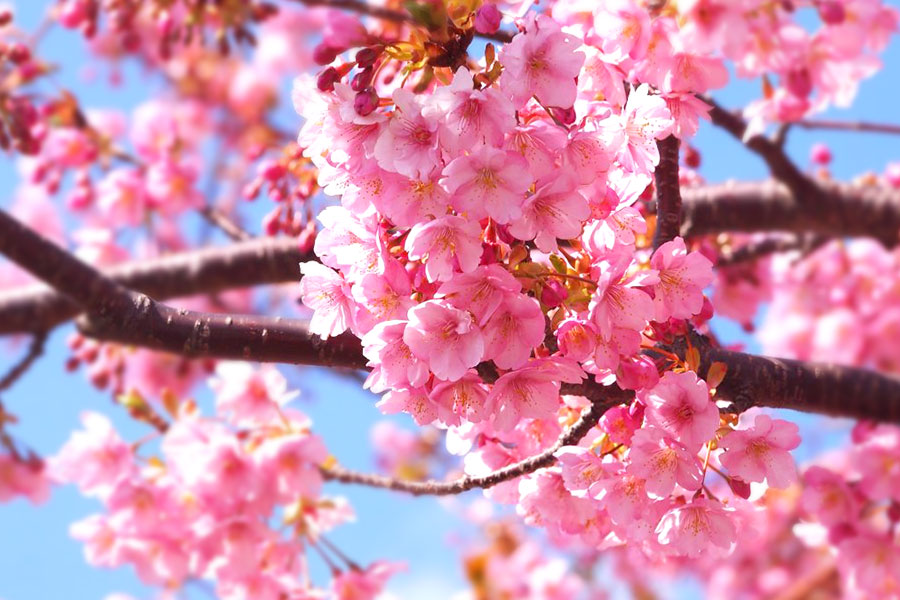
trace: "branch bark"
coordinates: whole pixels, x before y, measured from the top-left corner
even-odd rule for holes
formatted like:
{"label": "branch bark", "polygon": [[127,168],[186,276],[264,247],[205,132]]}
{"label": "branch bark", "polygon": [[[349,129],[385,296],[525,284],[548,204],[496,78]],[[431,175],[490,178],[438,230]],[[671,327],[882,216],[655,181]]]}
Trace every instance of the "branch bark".
{"label": "branch bark", "polygon": [[[300,276],[298,262],[317,259],[312,252],[304,253],[298,248],[296,240],[289,238],[261,238],[227,246],[195,250],[154,259],[129,262],[111,267],[103,271],[104,276],[125,287],[145,293],[159,300],[203,293],[213,293],[244,287],[298,281]],[[78,303],[57,291],[44,285],[34,284],[0,292],[0,335],[50,330],[57,325],[73,318],[82,310]]]}
{"label": "branch bark", "polygon": [[680,143],[677,137],[671,135],[657,142],[660,158],[659,162],[654,173],[657,197],[657,216],[656,229],[653,240],[653,250],[657,249],[662,245],[680,235],[680,230],[682,218],[682,199],[680,191],[679,174],[679,151]]}
{"label": "branch bark", "polygon": [[733,231],[742,232],[776,232],[812,233],[832,237],[868,237],[876,239],[890,249],[900,243],[900,190],[878,186],[853,186],[845,184],[832,184],[817,186],[812,202],[799,202],[787,185],[774,181],[733,183],[687,188],[681,190],[684,211],[681,232],[684,237]]}

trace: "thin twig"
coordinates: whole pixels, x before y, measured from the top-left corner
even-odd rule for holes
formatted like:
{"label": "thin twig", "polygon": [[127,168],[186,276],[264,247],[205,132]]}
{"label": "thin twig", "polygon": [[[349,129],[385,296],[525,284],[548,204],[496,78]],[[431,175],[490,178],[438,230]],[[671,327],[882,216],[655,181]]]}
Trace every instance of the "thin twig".
{"label": "thin twig", "polygon": [[614,386],[607,389],[608,393],[593,401],[576,422],[560,436],[550,448],[538,454],[479,477],[464,476],[453,481],[414,481],[402,480],[375,474],[352,471],[339,466],[322,467],[321,472],[326,479],[340,482],[394,490],[416,495],[454,495],[476,488],[485,489],[550,466],[556,461],[555,453],[562,447],[576,444],[595,426],[606,410],[633,398],[633,392],[624,391]]}
{"label": "thin twig", "polygon": [[242,228],[221,211],[212,206],[205,206],[199,210],[200,215],[209,223],[219,228],[231,239],[235,241],[246,241],[252,239],[252,235]]}
{"label": "thin twig", "polygon": [[33,337],[27,352],[3,377],[0,381],[0,392],[7,390],[20,378],[24,375],[31,366],[43,353],[47,336],[47,332],[37,332]]}
{"label": "thin twig", "polygon": [[823,129],[839,131],[879,133],[887,134],[900,135],[900,125],[889,124],[858,121],[854,122],[830,120],[812,119],[806,119],[792,124],[805,129]]}

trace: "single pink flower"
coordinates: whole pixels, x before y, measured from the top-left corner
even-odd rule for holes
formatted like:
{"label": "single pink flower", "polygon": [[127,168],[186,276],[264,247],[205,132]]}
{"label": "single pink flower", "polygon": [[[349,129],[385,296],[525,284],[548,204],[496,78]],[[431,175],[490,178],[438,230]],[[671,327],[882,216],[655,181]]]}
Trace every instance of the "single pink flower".
{"label": "single pink flower", "polygon": [[446,425],[460,425],[461,419],[471,423],[478,423],[490,417],[490,407],[487,402],[488,390],[476,372],[473,370],[468,372],[455,382],[446,382],[440,383],[433,388],[430,394],[430,398],[438,408],[438,418]]}
{"label": "single pink flower", "polygon": [[751,427],[731,431],[719,441],[719,447],[726,449],[720,458],[721,463],[729,470],[729,474],[748,482],[760,482],[765,479],[770,487],[785,488],[796,480],[797,472],[795,463],[789,452],[800,444],[797,425],[788,421],[772,418],[767,415],[758,414]]}
{"label": "single pink flower", "polygon": [[720,553],[728,553],[736,542],[736,528],[727,510],[718,502],[701,497],[693,499],[690,503],[672,509],[663,516],[656,529],[659,543],[672,553],[680,556],[697,557],[709,552],[712,546],[718,547]]}
{"label": "single pink flower", "polygon": [[522,294],[509,294],[482,327],[485,343],[483,360],[492,360],[500,369],[514,369],[523,365],[531,355],[533,349],[543,343],[545,326],[545,317],[537,300]]}
{"label": "single pink flower", "polygon": [[320,263],[311,261],[299,264],[303,276],[300,282],[300,293],[303,303],[314,311],[309,325],[311,333],[319,335],[323,339],[339,335],[353,324],[353,310],[349,287],[341,275]]}
{"label": "single pink flower", "polygon": [[521,216],[513,220],[509,227],[509,234],[521,240],[534,240],[537,247],[544,252],[552,252],[558,250],[557,239],[575,239],[581,234],[584,221],[591,215],[587,200],[567,177],[559,177],[542,185],[523,202]]}
{"label": "single pink flower", "polygon": [[105,416],[92,412],[83,412],[80,417],[85,431],[75,431],[59,453],[48,460],[48,472],[51,478],[63,482],[76,483],[84,494],[103,497],[110,493],[118,480],[134,472],[136,468],[133,452],[130,446],[123,441]]}
{"label": "single pink flower", "polygon": [[269,364],[255,368],[246,362],[224,361],[216,364],[216,376],[210,380],[210,386],[216,394],[216,407],[221,414],[228,415],[233,422],[240,425],[249,424],[263,425],[278,418],[280,414],[280,408],[299,394],[297,390],[289,391],[287,381],[277,369]]}
{"label": "single pink flower", "polygon": [[522,107],[533,95],[545,106],[567,108],[573,105],[577,92],[575,79],[578,75],[584,62],[584,54],[577,51],[579,43],[574,37],[562,31],[561,27],[550,17],[529,12],[525,24],[526,31],[515,36],[511,42],[503,46],[499,58],[504,67],[500,80],[500,87],[512,100],[517,107]]}
{"label": "single pink flower", "polygon": [[850,488],[844,477],[828,469],[817,466],[812,466],[807,469],[803,476],[803,490],[800,500],[800,505],[805,512],[827,526],[831,526],[855,522],[859,515],[860,503]]}
{"label": "single pink flower", "polygon": [[468,369],[475,366],[482,360],[484,349],[484,340],[482,334],[470,314],[455,308],[441,300],[432,300],[421,303],[409,310],[409,321],[403,334],[403,340],[417,358],[426,362],[435,376],[442,380],[453,381],[460,379]]}
{"label": "single pink flower", "polygon": [[645,393],[643,398],[646,405],[646,417],[648,421],[658,427],[695,452],[714,436],[719,424],[719,411],[710,397],[706,383],[691,372],[676,373],[671,371],[665,373],[657,385]]}
{"label": "single pink flower", "polygon": [[659,272],[659,282],[654,288],[654,297],[655,321],[664,322],[670,318],[687,319],[701,311],[703,303],[703,289],[713,281],[712,262],[699,252],[688,252],[681,236],[662,245],[651,257],[651,266]]}
{"label": "single pink flower", "polygon": [[429,374],[427,363],[414,355],[403,339],[406,324],[406,320],[393,320],[379,323],[362,338],[363,353],[369,361],[372,371],[365,383],[365,387],[377,393],[394,388],[402,388],[419,387],[427,381]]}
{"label": "single pink flower", "polygon": [[469,273],[479,265],[482,253],[481,238],[481,228],[477,222],[470,221],[454,215],[447,215],[413,227],[405,242],[405,248],[410,259],[423,261],[425,265],[425,273],[429,281],[450,281],[456,272]]}
{"label": "single pink flower", "polygon": [[644,480],[647,493],[653,497],[664,498],[673,493],[676,483],[685,490],[692,491],[699,489],[702,482],[701,464],[696,454],[692,453],[680,443],[666,436],[664,432],[652,427],[637,430],[632,437],[629,455],[630,463],[627,470],[631,474]]}
{"label": "single pink flower", "polygon": [[531,186],[532,178],[525,160],[519,154],[482,145],[463,156],[456,158],[444,168],[441,184],[449,195],[453,206],[459,213],[465,213],[470,219],[479,220],[489,216],[501,225],[521,216],[526,191]]}
{"label": "single pink flower", "polygon": [[577,383],[583,379],[584,373],[576,363],[562,359],[533,359],[524,367],[501,376],[494,384],[487,402],[496,409],[493,424],[500,431],[509,431],[523,418],[547,419],[555,416],[560,406],[560,386],[562,382]]}
{"label": "single pink flower", "polygon": [[478,324],[483,325],[494,313],[506,298],[518,294],[521,290],[522,286],[510,272],[502,266],[497,264],[480,266],[470,273],[456,275],[450,280],[442,284],[437,293],[454,306],[463,310],[467,310],[475,317]]}
{"label": "single pink flower", "polygon": [[386,125],[382,130],[375,145],[374,154],[378,163],[383,169],[401,174],[411,178],[425,179],[440,163],[437,132],[439,119],[426,117],[423,112],[423,101],[408,89],[400,88],[394,91],[393,98],[396,107]]}

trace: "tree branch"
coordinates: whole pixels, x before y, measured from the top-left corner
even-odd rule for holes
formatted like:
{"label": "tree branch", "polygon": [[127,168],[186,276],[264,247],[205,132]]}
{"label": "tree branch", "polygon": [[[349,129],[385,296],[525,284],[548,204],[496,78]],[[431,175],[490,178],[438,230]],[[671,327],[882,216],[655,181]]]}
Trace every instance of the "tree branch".
{"label": "tree branch", "polygon": [[714,124],[724,129],[761,157],[767,164],[774,178],[783,183],[791,192],[797,203],[813,206],[817,204],[816,199],[823,194],[817,183],[802,172],[791,160],[784,151],[782,145],[761,135],[755,135],[745,140],[747,125],[740,115],[725,109],[709,98],[703,98],[711,107],[709,115]]}
{"label": "tree branch", "polygon": [[[268,284],[290,282],[299,280],[298,262],[317,259],[314,254],[301,252],[294,238],[260,238],[223,247],[204,248],[154,259],[127,262],[104,270],[103,275],[125,287],[145,293],[160,300],[203,293],[214,293],[230,289]],[[0,290],[0,335],[47,330],[74,317],[82,310],[77,303],[60,293],[43,285],[37,284],[4,291]]]}
{"label": "tree branch", "polygon": [[809,197],[813,202],[798,202],[786,185],[773,181],[760,182],[744,182],[685,188],[681,192],[683,199],[683,220],[681,232],[684,237],[733,231],[748,232],[772,232],[776,231],[819,234],[829,237],[872,237],[890,249],[900,243],[900,190],[877,186],[862,187],[839,184],[816,186],[815,196]]}
{"label": "tree branch", "polygon": [[[369,16],[395,23],[404,23],[422,26],[422,24],[415,20],[409,13],[373,5],[361,0],[295,0],[309,7],[325,7],[334,8]],[[500,30],[492,34],[475,33],[476,36],[504,43],[510,42],[514,34]]]}
{"label": "tree branch", "polygon": [[727,367],[727,374],[717,388],[716,398],[729,401],[734,405],[730,411],[740,413],[754,406],[789,409],[833,416],[894,423],[900,423],[900,379],[869,370],[846,366],[753,355],[714,347],[703,338],[693,333],[692,344],[699,350],[701,359],[699,374],[704,378],[712,362],[723,362]]}
{"label": "tree branch", "polygon": [[679,172],[679,149],[680,143],[677,137],[671,135],[657,142],[660,156],[660,160],[654,173],[657,197],[657,216],[656,229],[653,240],[654,251],[665,243],[672,240],[680,234],[682,215],[682,198],[680,193]]}
{"label": "tree branch", "polygon": [[794,121],[793,125],[806,129],[823,129],[840,131],[863,132],[891,134],[900,135],[900,125],[867,122],[861,121],[853,122],[830,120],[811,120]]}
{"label": "tree branch", "polygon": [[600,393],[572,426],[564,432],[550,448],[536,455],[494,471],[488,475],[477,477],[466,476],[450,481],[414,481],[402,480],[375,474],[361,473],[349,470],[339,466],[324,467],[320,469],[325,479],[346,483],[357,484],[400,491],[415,495],[445,495],[458,494],[476,488],[487,489],[505,481],[514,479],[552,465],[556,460],[555,453],[562,447],[576,444],[595,426],[602,416],[609,408],[633,399],[633,392],[624,391],[614,386]]}

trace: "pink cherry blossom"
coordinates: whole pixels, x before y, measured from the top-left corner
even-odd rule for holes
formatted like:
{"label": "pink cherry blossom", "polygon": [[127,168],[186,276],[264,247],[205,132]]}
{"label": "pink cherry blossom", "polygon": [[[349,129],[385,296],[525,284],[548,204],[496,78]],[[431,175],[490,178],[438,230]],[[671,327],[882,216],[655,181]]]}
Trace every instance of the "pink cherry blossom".
{"label": "pink cherry blossom", "polygon": [[656,251],[651,259],[651,266],[659,272],[659,282],[654,289],[654,297],[655,321],[663,322],[670,318],[686,319],[700,312],[703,304],[703,288],[710,284],[713,278],[712,263],[704,256],[698,252],[688,252],[681,236],[664,244]]}
{"label": "pink cherry blossom", "polygon": [[526,191],[532,182],[525,160],[519,154],[482,145],[466,155],[456,158],[444,168],[441,184],[450,196],[453,207],[460,213],[465,213],[471,218],[477,220],[489,216],[499,223],[506,223],[521,216]]}
{"label": "pink cherry blossom", "polygon": [[719,410],[710,398],[706,383],[690,371],[681,373],[669,372],[665,373],[657,385],[646,393],[644,400],[647,406],[646,413],[647,420],[660,428],[691,450],[696,451],[714,436],[719,424]]}
{"label": "pink cherry blossom", "polygon": [[477,423],[489,418],[491,409],[487,402],[488,390],[478,375],[473,371],[469,371],[458,380],[453,382],[444,382],[437,385],[431,391],[430,398],[438,408],[438,417],[443,424],[450,425],[459,425],[462,420],[472,423]]}
{"label": "pink cherry blossom", "polygon": [[451,280],[442,284],[438,292],[448,302],[458,308],[469,311],[476,319],[479,325],[483,325],[490,318],[505,299],[521,291],[522,286],[506,269],[498,265],[482,265],[470,273],[454,276]]}
{"label": "pink cherry blossom", "polygon": [[505,67],[500,80],[501,89],[509,96],[517,107],[524,105],[530,97],[534,96],[546,106],[571,107],[576,97],[576,78],[584,61],[584,53],[576,51],[578,43],[574,37],[563,32],[557,23],[545,15],[529,14],[525,25],[526,31],[515,36],[512,41],[501,50],[499,60]]}
{"label": "pink cherry blossom", "polygon": [[71,482],[79,486],[84,494],[103,497],[109,494],[118,480],[132,473],[136,468],[132,451],[128,444],[123,441],[105,416],[92,412],[84,412],[81,416],[81,421],[84,427],[83,431],[74,432],[70,438],[57,455],[48,461],[48,472],[51,478],[61,482]]}
{"label": "pink cherry blossom", "polygon": [[666,436],[663,431],[652,427],[638,430],[634,434],[631,441],[629,473],[644,480],[647,492],[653,497],[664,498],[670,495],[675,488],[676,483],[685,490],[693,491],[701,487],[701,465],[698,457],[678,442]]}
{"label": "pink cherry blossom", "polygon": [[701,497],[693,499],[690,503],[675,508],[666,513],[660,521],[656,530],[660,544],[664,545],[668,551],[681,556],[697,557],[711,550],[711,546],[715,546],[721,555],[730,551],[737,540],[737,532],[728,511],[718,502]]}
{"label": "pink cherry blossom", "polygon": [[422,224],[417,224],[410,232],[404,245],[410,259],[424,261],[426,275],[430,281],[449,281],[455,272],[470,273],[479,265],[482,251],[480,239],[481,229],[477,222],[468,221],[459,216],[447,215]]}
{"label": "pink cherry blossom", "polygon": [[555,415],[559,407],[559,391],[562,382],[577,383],[585,376],[576,363],[559,359],[533,359],[525,366],[502,376],[496,381],[488,398],[488,402],[498,410],[494,417],[494,426],[501,431],[508,431],[522,418],[546,419]]}
{"label": "pink cherry blossom", "polygon": [[429,375],[428,366],[426,362],[416,357],[403,339],[406,323],[405,319],[380,322],[362,338],[363,353],[369,361],[373,369],[366,382],[366,387],[377,393],[397,387],[403,388],[418,387],[425,383]]}
{"label": "pink cherry blossom", "polygon": [[303,277],[300,282],[300,292],[303,303],[314,311],[309,327],[311,333],[319,335],[323,339],[338,335],[351,327],[353,313],[349,288],[341,275],[317,262],[306,262],[299,265]]}
{"label": "pink cherry blossom", "polygon": [[586,199],[565,176],[539,186],[536,192],[527,198],[522,207],[522,215],[511,222],[509,229],[510,234],[518,239],[525,240],[534,239],[536,245],[542,252],[551,252],[557,250],[557,239],[574,239],[581,233],[583,222],[590,216],[590,209]]}
{"label": "pink cherry blossom", "polygon": [[673,125],[673,121],[664,99],[660,96],[651,94],[648,84],[642,84],[632,91],[621,116],[621,127],[624,134],[624,143],[618,154],[618,159],[625,168],[634,171],[652,171],[659,161],[659,156],[656,140],[665,137],[670,131]]}
{"label": "pink cherry blossom", "polygon": [[409,310],[408,321],[402,338],[415,356],[428,364],[430,370],[440,379],[448,381],[455,381],[461,378],[469,368],[476,366],[482,360],[484,349],[484,339],[481,331],[468,313],[455,308],[443,301],[431,300],[420,304]]}
{"label": "pink cherry blossom", "polygon": [[437,132],[438,122],[436,118],[429,118],[424,115],[422,100],[407,89],[402,88],[394,91],[393,96],[396,108],[387,124],[381,131],[374,149],[378,164],[384,169],[402,174],[411,178],[426,178],[439,164],[439,158]]}
{"label": "pink cherry blossom", "polygon": [[731,475],[748,482],[761,482],[764,478],[770,487],[785,488],[796,480],[796,467],[789,451],[797,447],[800,442],[797,425],[780,419],[773,419],[767,415],[760,414],[755,417],[753,426],[731,431],[719,441],[719,446],[726,450],[719,458]]}
{"label": "pink cherry blossom", "polygon": [[536,299],[520,294],[510,294],[485,323],[482,328],[484,336],[484,360],[492,360],[500,369],[514,369],[523,365],[529,358],[533,349],[544,341],[545,318]]}
{"label": "pink cherry blossom", "polygon": [[236,424],[265,424],[278,417],[282,406],[298,395],[299,391],[289,391],[286,379],[279,371],[270,365],[264,365],[256,369],[246,362],[220,362],[216,367],[216,376],[210,382],[210,386],[216,393],[216,405],[218,410],[230,416]]}

